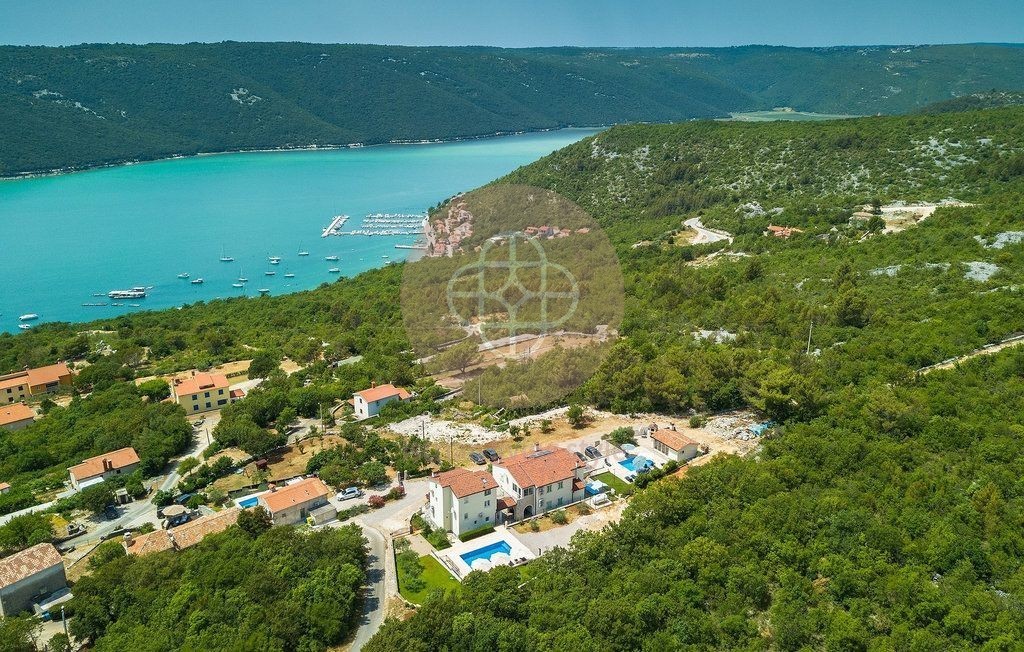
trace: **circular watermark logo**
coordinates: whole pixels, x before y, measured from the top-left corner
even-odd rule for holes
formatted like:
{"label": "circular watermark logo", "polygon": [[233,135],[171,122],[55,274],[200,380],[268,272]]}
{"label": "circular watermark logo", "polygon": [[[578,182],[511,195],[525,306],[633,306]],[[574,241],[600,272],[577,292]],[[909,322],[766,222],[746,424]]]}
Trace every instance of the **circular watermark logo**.
{"label": "circular watermark logo", "polygon": [[547,189],[508,184],[496,185],[451,198],[432,211],[426,224],[420,260],[406,264],[402,288],[402,319],[415,353],[439,384],[463,391],[468,399],[493,406],[524,407],[553,404],[592,376],[617,336],[623,313],[623,285],[618,259],[603,230],[580,206]]}

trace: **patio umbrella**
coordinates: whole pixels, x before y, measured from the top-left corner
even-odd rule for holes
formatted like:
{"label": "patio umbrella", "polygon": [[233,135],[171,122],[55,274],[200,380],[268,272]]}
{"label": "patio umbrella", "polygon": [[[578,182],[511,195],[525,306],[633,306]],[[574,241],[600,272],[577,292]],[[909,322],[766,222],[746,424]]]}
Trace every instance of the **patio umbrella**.
{"label": "patio umbrella", "polygon": [[472,570],[476,570],[485,571],[491,569],[491,562],[485,559],[477,559],[472,562],[471,567]]}
{"label": "patio umbrella", "polygon": [[503,565],[508,563],[511,559],[509,555],[505,553],[499,552],[491,555],[490,561],[492,565]]}
{"label": "patio umbrella", "polygon": [[641,455],[636,455],[633,461],[633,468],[636,469],[644,468],[649,460],[645,457]]}
{"label": "patio umbrella", "polygon": [[635,445],[630,443],[626,443],[621,446],[621,447],[623,451],[629,452],[634,450],[638,447]]}

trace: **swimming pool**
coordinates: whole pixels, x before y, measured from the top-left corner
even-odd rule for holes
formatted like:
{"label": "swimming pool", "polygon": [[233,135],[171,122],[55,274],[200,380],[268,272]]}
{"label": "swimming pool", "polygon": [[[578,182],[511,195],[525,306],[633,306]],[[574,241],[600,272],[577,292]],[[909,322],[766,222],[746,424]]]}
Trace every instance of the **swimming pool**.
{"label": "swimming pool", "polygon": [[638,469],[636,461],[638,456],[631,456],[627,458],[618,462],[618,464],[632,472],[636,472],[645,469],[645,462],[641,464]]}
{"label": "swimming pool", "polygon": [[250,508],[256,506],[258,502],[258,498],[255,496],[251,496],[237,502],[238,506],[242,508]]}
{"label": "swimming pool", "polygon": [[511,554],[511,547],[508,542],[503,540],[460,555],[461,559],[469,566],[472,567],[472,563],[479,559],[484,559],[489,561],[492,556],[499,553]]}

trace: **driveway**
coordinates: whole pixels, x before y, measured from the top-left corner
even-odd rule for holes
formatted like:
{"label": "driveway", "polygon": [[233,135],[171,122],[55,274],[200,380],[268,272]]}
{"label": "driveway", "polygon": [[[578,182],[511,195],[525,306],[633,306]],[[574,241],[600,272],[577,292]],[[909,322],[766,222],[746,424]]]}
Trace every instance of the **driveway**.
{"label": "driveway", "polygon": [[358,652],[376,633],[383,622],[387,595],[386,586],[387,573],[385,568],[389,556],[385,537],[373,527],[358,522],[369,544],[369,554],[367,562],[367,585],[363,587],[363,608],[358,627],[350,647],[350,652]]}
{"label": "driveway", "polygon": [[691,242],[691,244],[698,244],[711,243],[727,239],[730,244],[734,238],[729,234],[724,232],[710,229],[704,226],[701,222],[700,218],[694,217],[685,221],[684,225],[694,230],[697,234]]}

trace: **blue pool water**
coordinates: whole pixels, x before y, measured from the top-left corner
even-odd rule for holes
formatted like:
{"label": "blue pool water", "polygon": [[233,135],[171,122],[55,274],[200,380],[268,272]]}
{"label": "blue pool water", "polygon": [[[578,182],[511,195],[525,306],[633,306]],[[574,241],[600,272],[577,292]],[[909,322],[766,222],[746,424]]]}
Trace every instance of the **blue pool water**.
{"label": "blue pool water", "polygon": [[492,556],[497,553],[511,554],[511,546],[505,541],[499,541],[490,545],[459,555],[467,565],[472,566],[472,563],[478,559],[484,559],[489,561]]}
{"label": "blue pool water", "polygon": [[249,508],[254,507],[256,504],[257,506],[258,498],[254,496],[245,499],[238,502],[239,507],[244,508]]}
{"label": "blue pool water", "polygon": [[634,472],[638,470],[635,466],[635,462],[636,456],[632,456],[618,462],[622,466],[628,470]]}

